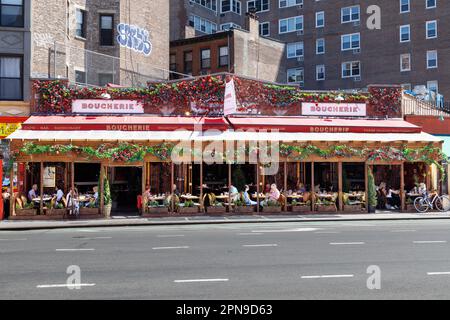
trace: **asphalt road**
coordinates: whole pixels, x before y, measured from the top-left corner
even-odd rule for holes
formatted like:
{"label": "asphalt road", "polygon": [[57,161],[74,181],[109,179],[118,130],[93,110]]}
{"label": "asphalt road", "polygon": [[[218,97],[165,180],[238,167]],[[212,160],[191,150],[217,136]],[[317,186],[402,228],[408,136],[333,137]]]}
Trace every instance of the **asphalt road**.
{"label": "asphalt road", "polygon": [[[440,220],[423,221],[386,221],[293,223],[132,227],[27,231],[23,232],[0,232],[0,299],[256,299],[450,299],[450,221]],[[77,265],[80,269],[81,289],[70,289],[67,284],[68,276],[77,275]],[[379,279],[380,289],[369,289],[366,282],[370,276],[372,287],[376,287]],[[380,270],[380,278],[367,273]]]}

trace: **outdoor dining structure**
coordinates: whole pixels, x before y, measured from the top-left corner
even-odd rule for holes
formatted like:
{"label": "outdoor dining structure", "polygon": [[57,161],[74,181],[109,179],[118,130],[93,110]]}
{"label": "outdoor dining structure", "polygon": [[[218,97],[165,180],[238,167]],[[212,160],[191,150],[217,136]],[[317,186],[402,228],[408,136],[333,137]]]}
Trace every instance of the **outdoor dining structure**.
{"label": "outdoor dining structure", "polygon": [[[384,184],[389,192],[390,209],[410,211],[419,184],[424,182],[430,192],[448,192],[445,157],[440,139],[423,132],[421,128],[404,121],[401,114],[401,88],[396,86],[371,86],[367,92],[352,93],[338,92],[305,92],[296,87],[279,86],[227,75],[217,75],[175,82],[150,84],[144,89],[116,88],[84,88],[72,87],[62,81],[36,81],[33,88],[37,97],[34,115],[10,136],[12,164],[10,171],[13,195],[10,217],[14,219],[52,219],[76,217],[97,218],[128,214],[145,216],[192,215],[317,214],[323,212],[368,213],[381,205],[377,187]],[[223,114],[224,98],[231,80],[235,83],[236,108],[233,113]],[[56,208],[52,202],[58,189],[66,195],[73,195],[73,200]],[[26,199],[30,189],[37,184],[36,199]]]}

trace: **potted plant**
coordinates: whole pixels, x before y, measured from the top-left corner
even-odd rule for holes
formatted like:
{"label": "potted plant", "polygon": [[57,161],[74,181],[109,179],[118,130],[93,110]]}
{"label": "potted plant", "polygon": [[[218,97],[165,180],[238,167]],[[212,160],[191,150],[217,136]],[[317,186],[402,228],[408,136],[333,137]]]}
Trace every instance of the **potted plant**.
{"label": "potted plant", "polygon": [[377,200],[377,196],[375,183],[374,178],[372,171],[369,166],[368,171],[368,212],[370,213],[374,213],[376,212]]}
{"label": "potted plant", "polygon": [[86,207],[82,206],[80,208],[80,215],[98,215],[99,213],[99,209],[96,203],[94,202],[89,202],[89,203]]}
{"label": "potted plant", "polygon": [[246,205],[245,201],[242,199],[238,199],[234,201],[234,210],[233,208],[234,213],[241,214],[250,214],[254,212],[255,211],[255,207],[251,205]]}
{"label": "potted plant", "polygon": [[345,193],[343,196],[344,212],[361,212],[362,208],[362,204],[360,202],[356,201],[351,201],[348,193]]}
{"label": "potted plant", "polygon": [[65,208],[63,203],[59,203],[55,205],[52,200],[51,207],[47,212],[48,215],[51,216],[64,216],[64,213],[65,215],[67,209]]}
{"label": "potted plant", "polygon": [[208,214],[214,214],[221,215],[226,213],[226,208],[223,204],[223,203],[215,201],[215,202],[206,208]]}
{"label": "potted plant", "polygon": [[335,202],[330,200],[324,199],[318,199],[316,202],[316,211],[319,212],[337,212],[337,207]]}
{"label": "potted plant", "polygon": [[178,208],[178,212],[181,214],[197,214],[199,213],[198,206],[191,200],[187,200],[182,204],[180,204]]}
{"label": "potted plant", "polygon": [[104,192],[103,197],[104,200],[103,213],[105,217],[106,218],[110,218],[111,214],[112,206],[112,202],[110,186],[108,178],[105,175],[104,182]]}
{"label": "potted plant", "polygon": [[159,201],[150,201],[145,209],[145,211],[143,215],[144,217],[146,216],[163,215],[167,215],[168,213],[168,206],[165,204],[161,205],[157,202]]}

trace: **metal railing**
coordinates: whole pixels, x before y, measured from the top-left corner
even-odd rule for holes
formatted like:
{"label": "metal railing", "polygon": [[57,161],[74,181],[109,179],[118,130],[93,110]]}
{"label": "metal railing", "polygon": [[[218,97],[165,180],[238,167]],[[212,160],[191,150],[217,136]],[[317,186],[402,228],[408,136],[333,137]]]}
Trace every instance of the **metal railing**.
{"label": "metal railing", "polygon": [[402,100],[402,109],[403,115],[410,115],[429,116],[446,117],[444,118],[450,117],[450,102],[444,102],[438,105],[433,101],[427,101],[419,100],[413,97],[404,96]]}

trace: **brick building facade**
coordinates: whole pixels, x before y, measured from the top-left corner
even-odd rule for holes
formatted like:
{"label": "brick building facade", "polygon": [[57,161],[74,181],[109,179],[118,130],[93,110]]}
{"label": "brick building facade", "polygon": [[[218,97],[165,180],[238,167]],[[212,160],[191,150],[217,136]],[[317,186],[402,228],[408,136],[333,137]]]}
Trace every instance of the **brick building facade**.
{"label": "brick building facade", "polygon": [[[285,60],[286,68],[288,74],[284,82],[295,81],[307,89],[317,90],[363,88],[372,83],[385,83],[402,84],[406,87],[425,85],[450,97],[450,81],[447,76],[450,69],[450,30],[449,26],[450,2],[441,0],[381,0],[377,1],[359,0],[324,1],[308,0],[182,0],[172,0],[171,17],[171,39],[175,40],[184,36],[185,25],[192,25],[198,34],[212,33],[230,27],[245,28],[245,12],[255,6],[261,26],[260,31],[262,35],[280,40],[287,44]],[[371,15],[367,13],[370,6],[375,4],[381,9],[381,29],[369,30],[367,23]]]}

